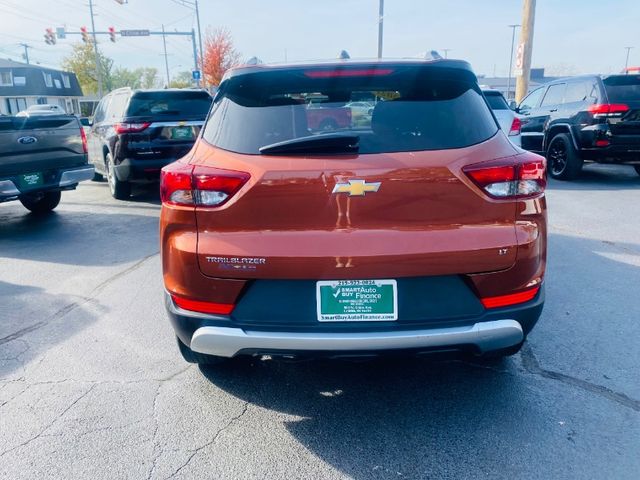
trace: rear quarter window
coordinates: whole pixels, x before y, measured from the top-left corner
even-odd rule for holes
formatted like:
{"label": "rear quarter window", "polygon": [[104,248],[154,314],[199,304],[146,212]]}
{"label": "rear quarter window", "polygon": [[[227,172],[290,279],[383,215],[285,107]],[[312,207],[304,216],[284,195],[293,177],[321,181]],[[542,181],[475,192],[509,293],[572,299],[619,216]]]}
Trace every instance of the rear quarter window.
{"label": "rear quarter window", "polygon": [[[203,135],[206,141],[222,149],[245,154],[259,154],[260,148],[280,142],[332,132],[342,132],[359,136],[359,154],[461,148],[485,141],[498,131],[498,127],[471,73],[463,75],[445,68],[405,68],[392,69],[389,75],[332,77],[297,70],[250,73],[233,77],[222,84]],[[373,106],[370,112],[355,112],[347,106],[356,101],[365,101]]]}

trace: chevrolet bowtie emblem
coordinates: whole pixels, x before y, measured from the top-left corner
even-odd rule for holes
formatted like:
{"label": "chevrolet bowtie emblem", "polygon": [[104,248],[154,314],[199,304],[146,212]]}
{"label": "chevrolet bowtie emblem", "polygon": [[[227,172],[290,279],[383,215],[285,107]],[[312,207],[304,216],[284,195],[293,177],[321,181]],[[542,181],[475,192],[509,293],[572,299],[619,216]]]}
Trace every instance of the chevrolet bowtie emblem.
{"label": "chevrolet bowtie emblem", "polygon": [[363,180],[349,180],[348,183],[336,183],[332,193],[347,193],[351,196],[364,196],[368,192],[376,192],[380,189],[381,182],[368,183]]}

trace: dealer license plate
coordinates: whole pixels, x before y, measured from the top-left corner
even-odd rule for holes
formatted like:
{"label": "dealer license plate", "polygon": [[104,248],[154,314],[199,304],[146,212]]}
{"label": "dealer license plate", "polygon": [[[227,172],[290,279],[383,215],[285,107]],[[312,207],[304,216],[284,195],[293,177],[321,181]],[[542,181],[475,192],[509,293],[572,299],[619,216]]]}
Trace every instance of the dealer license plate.
{"label": "dealer license plate", "polygon": [[321,281],[316,283],[317,319],[321,322],[376,321],[394,321],[398,319],[397,306],[397,280],[387,279],[389,280],[355,280]]}
{"label": "dealer license plate", "polygon": [[32,173],[28,174],[19,175],[18,179],[21,189],[28,189],[39,186],[43,185],[43,177],[42,173]]}

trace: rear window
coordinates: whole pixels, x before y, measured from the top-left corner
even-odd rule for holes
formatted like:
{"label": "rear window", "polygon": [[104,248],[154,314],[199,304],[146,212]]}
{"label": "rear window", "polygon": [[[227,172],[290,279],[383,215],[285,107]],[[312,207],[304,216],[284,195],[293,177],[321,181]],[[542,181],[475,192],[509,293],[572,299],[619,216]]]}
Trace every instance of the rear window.
{"label": "rear window", "polygon": [[[328,133],[354,135],[358,137],[359,153],[373,153],[461,148],[487,140],[497,132],[498,127],[485,102],[472,73],[461,69],[405,65],[396,67],[352,67],[341,69],[351,73],[336,75],[328,68],[280,70],[251,73],[229,78],[222,84],[203,135],[208,142],[222,149],[245,154],[259,154],[262,147],[306,137],[319,137]],[[372,105],[368,109],[359,108],[360,101]]]}
{"label": "rear window", "polygon": [[494,110],[509,110],[509,107],[501,93],[487,92],[483,92],[491,109]]}
{"label": "rear window", "polygon": [[205,118],[211,105],[212,99],[208,93],[200,91],[163,91],[159,92],[138,92],[133,95],[127,109],[127,116],[159,116],[192,117]]}
{"label": "rear window", "polygon": [[605,78],[603,81],[608,98],[610,103],[617,103],[636,102],[640,101],[640,76],[634,75],[622,75],[620,76],[614,76]]}

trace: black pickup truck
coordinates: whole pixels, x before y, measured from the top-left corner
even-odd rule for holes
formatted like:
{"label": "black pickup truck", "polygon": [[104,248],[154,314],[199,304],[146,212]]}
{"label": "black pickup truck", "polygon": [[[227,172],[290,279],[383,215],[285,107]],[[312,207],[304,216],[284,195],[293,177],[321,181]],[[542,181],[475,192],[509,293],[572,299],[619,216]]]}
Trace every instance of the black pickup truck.
{"label": "black pickup truck", "polygon": [[94,167],[88,164],[86,135],[78,119],[71,115],[51,115],[20,117],[0,116],[0,202],[19,200],[26,208],[35,213],[45,213],[54,209],[60,201],[61,191],[75,189],[79,182],[93,178]]}

